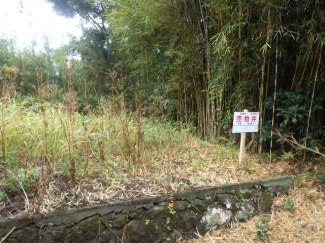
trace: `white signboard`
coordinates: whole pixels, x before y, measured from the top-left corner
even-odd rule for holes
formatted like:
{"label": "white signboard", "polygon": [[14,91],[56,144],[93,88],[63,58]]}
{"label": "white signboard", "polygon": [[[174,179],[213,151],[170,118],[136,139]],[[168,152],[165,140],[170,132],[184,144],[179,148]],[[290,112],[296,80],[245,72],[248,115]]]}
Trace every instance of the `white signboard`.
{"label": "white signboard", "polygon": [[241,133],[258,132],[259,116],[259,112],[234,112],[233,127],[233,133]]}

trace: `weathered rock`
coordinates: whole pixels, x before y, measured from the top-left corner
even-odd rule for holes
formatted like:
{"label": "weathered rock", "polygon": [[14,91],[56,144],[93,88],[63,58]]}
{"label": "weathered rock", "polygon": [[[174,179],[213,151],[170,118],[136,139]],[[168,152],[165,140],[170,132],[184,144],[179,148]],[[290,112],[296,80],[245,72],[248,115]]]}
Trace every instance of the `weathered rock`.
{"label": "weathered rock", "polygon": [[15,239],[19,242],[37,242],[39,238],[38,236],[39,230],[38,228],[35,228],[31,226],[21,229],[20,231],[16,231],[11,234],[11,238]]}
{"label": "weathered rock", "polygon": [[211,230],[219,228],[229,223],[231,219],[232,213],[231,211],[222,208],[210,207],[209,207],[206,215],[202,218],[201,222],[206,224],[206,229]]}
{"label": "weathered rock", "polygon": [[145,209],[141,208],[133,212],[130,212],[128,216],[129,216],[130,219],[135,219],[140,218],[140,217],[142,214],[144,210]]}
{"label": "weathered rock", "polygon": [[178,237],[175,238],[178,238],[185,235],[193,234],[195,232],[191,230],[196,227],[202,232],[203,232],[203,228],[201,224],[200,226],[200,221],[202,217],[200,214],[194,211],[190,210],[181,213],[172,215],[170,218],[171,219],[169,225],[170,229],[171,229],[175,232]]}
{"label": "weathered rock", "polygon": [[277,180],[266,180],[261,183],[262,187],[266,188],[266,190],[272,193],[280,194],[283,193],[287,194],[289,193],[289,189],[291,188],[293,184],[293,180],[291,177],[287,176],[283,176],[276,179],[279,179]]}
{"label": "weathered rock", "polygon": [[234,196],[230,194],[224,194],[217,196],[217,200],[216,198],[218,205],[219,205],[227,209],[232,209],[234,204],[235,204],[236,200],[235,196]]}
{"label": "weathered rock", "polygon": [[150,218],[148,219],[159,218],[167,218],[170,214],[168,208],[165,206],[153,206],[153,207],[146,212],[147,213],[142,214],[141,218],[143,219]]}
{"label": "weathered rock", "polygon": [[166,226],[165,225],[165,220],[161,218],[159,219],[153,219],[155,220],[145,222],[140,220],[134,220],[129,223],[126,227],[124,235],[125,237],[126,242],[131,243],[147,243],[151,242],[154,243],[158,242],[162,242],[162,235],[167,235],[168,230]]}
{"label": "weathered rock", "polygon": [[206,195],[204,199],[204,202],[205,200],[207,204],[208,203],[209,204],[214,202],[215,200],[214,196],[212,195]]}
{"label": "weathered rock", "polygon": [[239,210],[236,212],[235,216],[235,220],[238,222],[242,222],[248,219],[257,214],[257,210],[255,208],[252,204],[252,202],[247,202],[243,205],[239,206]]}
{"label": "weathered rock", "polygon": [[67,235],[71,232],[71,228],[67,228],[65,225],[61,225],[57,226],[53,225],[50,224],[47,228],[45,228],[44,232],[45,234],[49,234],[51,235],[53,240],[57,241],[61,241]]}
{"label": "weathered rock", "polygon": [[185,211],[185,210],[190,208],[191,206],[191,204],[189,202],[185,201],[175,201],[173,205],[173,209],[177,211]]}
{"label": "weathered rock", "polygon": [[263,191],[265,192],[261,192],[261,195],[258,200],[258,207],[261,212],[266,212],[270,211],[273,204],[274,198],[273,194],[269,193],[271,192]]}
{"label": "weathered rock", "polygon": [[113,216],[111,225],[112,225],[113,228],[117,229],[121,229],[127,224],[128,220],[128,216],[124,214],[117,214]]}
{"label": "weathered rock", "polygon": [[198,210],[200,214],[201,212],[202,216],[204,211],[205,212],[207,209],[207,205],[206,201],[196,198],[193,202],[192,208],[193,206],[193,208]]}
{"label": "weathered rock", "polygon": [[254,195],[253,189],[239,189],[235,194],[238,200],[239,199],[250,199],[255,196]]}
{"label": "weathered rock", "polygon": [[75,225],[72,229],[70,234],[65,237],[64,242],[74,242],[85,243],[94,242],[100,230],[100,227],[101,223],[99,217],[94,217],[82,221]]}

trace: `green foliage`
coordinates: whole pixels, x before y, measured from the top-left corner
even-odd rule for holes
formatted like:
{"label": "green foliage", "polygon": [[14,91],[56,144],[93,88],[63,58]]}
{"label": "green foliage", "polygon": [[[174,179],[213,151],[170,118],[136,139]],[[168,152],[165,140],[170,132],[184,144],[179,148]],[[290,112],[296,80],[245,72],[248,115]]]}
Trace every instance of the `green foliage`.
{"label": "green foliage", "polygon": [[172,215],[174,215],[176,212],[172,207],[170,208],[169,209],[169,213]]}
{"label": "green foliage", "polygon": [[292,152],[283,152],[282,156],[281,154],[281,159],[284,160],[289,160],[294,158],[294,153]]}
{"label": "green foliage", "polygon": [[325,183],[325,167],[323,166],[319,166],[319,168],[317,168],[317,178],[320,183]]}
{"label": "green foliage", "polygon": [[[161,107],[167,108],[166,104],[173,104],[175,108],[167,109],[167,114],[176,113],[176,119],[188,121],[188,116],[197,126],[199,131],[208,136],[211,128],[203,122],[210,119],[209,113],[205,116],[200,108],[190,110],[187,102],[197,102],[198,107],[201,105],[207,109],[215,109],[214,123],[220,132],[227,134],[231,126],[232,111],[242,109],[244,105],[256,111],[258,101],[266,98],[255,95],[260,89],[254,81],[263,79],[269,81],[261,86],[270,92],[261,95],[271,94],[274,87],[271,81],[275,71],[275,47],[281,51],[281,68],[282,72],[277,74],[283,90],[287,88],[286,80],[290,80],[293,88],[296,84],[300,88],[310,88],[310,82],[305,80],[313,75],[304,63],[303,58],[297,57],[299,51],[308,52],[304,47],[309,46],[316,48],[311,39],[306,38],[296,39],[297,32],[304,33],[315,33],[316,29],[310,29],[307,23],[310,16],[301,17],[307,12],[298,10],[302,8],[309,9],[314,7],[306,3],[299,6],[290,1],[286,4],[280,2],[270,5],[262,5],[259,1],[237,3],[218,0],[197,2],[177,2],[161,1],[155,4],[150,4],[146,1],[132,1],[122,0],[117,3],[118,7],[107,17],[113,25],[113,31],[116,35],[118,43],[122,43],[122,49],[128,57],[128,62],[132,78],[144,81],[151,88],[151,82],[159,83],[158,89],[154,88],[154,95],[150,94],[150,101],[160,103]],[[286,132],[293,131],[298,132],[303,126],[305,130],[310,98],[305,91],[281,91],[277,93],[276,116],[276,124]],[[264,104],[270,108],[266,113],[263,125],[262,139],[265,143],[270,139],[269,132],[271,127],[270,118],[272,96]],[[261,71],[264,67],[260,65],[263,59],[268,63],[267,78]],[[314,102],[313,109],[314,113],[321,108],[322,100]],[[296,21],[302,17],[306,19],[306,23]],[[250,15],[247,15],[245,9],[250,9]],[[203,23],[197,23],[197,19],[203,19]],[[316,9],[321,9],[323,4],[319,4]],[[147,47],[139,49],[136,45]],[[143,71],[147,71],[147,75],[143,75]],[[318,15],[314,18],[324,18]],[[322,93],[317,91],[317,97]],[[315,116],[322,116],[318,112]],[[239,52],[239,57],[234,54]],[[292,61],[297,60],[297,65]],[[301,69],[294,68],[298,65]]]}
{"label": "green foliage", "polygon": [[[294,91],[278,91],[276,95],[276,116],[280,118],[280,127],[286,127],[286,130],[290,131],[297,123],[302,125],[306,125],[305,123],[308,116],[308,107],[306,107],[304,103],[306,98],[301,94],[302,90],[296,90]],[[266,107],[271,109],[273,105],[273,97],[269,97],[266,102]]]}
{"label": "green foliage", "polygon": [[269,160],[270,158],[270,153],[263,153],[262,155],[261,153],[261,158],[265,160]]}
{"label": "green foliage", "polygon": [[268,223],[270,220],[270,218],[268,217],[263,217],[256,226],[258,230],[257,229],[256,235],[257,239],[263,242],[266,242],[270,236],[270,234],[268,228]]}
{"label": "green foliage", "polygon": [[236,151],[236,142],[234,141],[229,141],[228,140],[227,145],[229,148],[232,154],[233,153]]}
{"label": "green foliage", "polygon": [[15,191],[20,191],[22,186],[31,196],[35,195],[34,192],[35,187],[37,182],[39,178],[39,172],[32,169],[26,170],[22,168],[19,168],[18,170],[8,173],[8,177],[0,184],[2,188],[8,191],[14,192]]}
{"label": "green foliage", "polygon": [[314,180],[315,178],[315,174],[312,172],[307,172],[307,178],[310,180]]}
{"label": "green foliage", "polygon": [[4,193],[2,192],[0,192],[0,202],[2,202],[6,197]]}
{"label": "green foliage", "polygon": [[[41,178],[41,172],[40,163],[43,159],[46,151],[47,157],[47,163],[56,168],[60,168],[60,172],[68,176],[70,168],[69,159],[74,158],[76,162],[76,177],[83,175],[92,177],[99,173],[109,173],[110,180],[115,181],[121,180],[119,170],[125,166],[127,162],[136,167],[140,162],[145,164],[154,157],[158,150],[164,153],[168,146],[178,146],[188,135],[185,130],[174,130],[172,124],[156,122],[146,118],[140,118],[141,130],[139,130],[138,123],[135,115],[115,114],[109,109],[98,114],[91,113],[88,115],[75,112],[69,114],[68,107],[61,105],[52,105],[46,102],[29,98],[21,102],[7,103],[3,107],[3,123],[2,130],[6,141],[5,148],[6,156],[4,161],[1,149],[0,153],[1,163],[14,174],[9,173],[7,178],[1,185],[9,191],[21,190],[17,180],[21,182],[26,191],[33,192],[36,185]],[[46,116],[47,132],[46,140],[44,136],[44,114],[41,109],[44,109]],[[98,164],[97,160],[108,169],[97,172],[98,167],[90,165]],[[141,156],[141,162],[137,158],[139,152]],[[119,166],[115,165],[118,156]],[[189,185],[184,185],[184,189],[188,189]],[[0,139],[1,148],[4,140]],[[69,135],[69,129],[74,132]],[[42,183],[46,182],[42,177]],[[138,140],[139,131],[141,136]],[[47,143],[47,150],[44,149]]]}
{"label": "green foliage", "polygon": [[184,183],[183,188],[185,190],[190,190],[190,186],[186,183]]}
{"label": "green foliage", "polygon": [[77,14],[83,18],[87,21],[93,24],[97,24],[97,25],[101,22],[96,18],[100,18],[107,7],[108,9],[107,1],[100,0],[96,1],[84,0],[46,0],[49,2],[53,4],[54,9],[57,13],[66,17],[73,17]]}
{"label": "green foliage", "polygon": [[289,198],[285,203],[285,209],[291,212],[294,212],[295,208],[293,199],[291,198]]}
{"label": "green foliage", "polygon": [[303,180],[303,175],[299,174],[300,175],[297,175],[294,177],[295,185],[300,186],[302,184]]}
{"label": "green foliage", "polygon": [[[309,97],[305,97],[302,93],[302,90],[288,91],[282,90],[277,92],[276,97],[276,115],[277,119],[276,128],[282,133],[288,133],[293,134],[296,139],[303,138],[306,136],[307,120],[310,107],[310,103],[305,104]],[[315,148],[320,149],[322,148],[321,140],[319,140],[325,133],[325,127],[320,125],[314,125],[310,127],[308,141],[308,146],[315,149]],[[323,109],[322,104],[317,102],[323,102],[324,98],[324,94],[320,93],[317,100],[313,103],[312,111],[316,113]],[[273,105],[273,97],[268,97],[265,103],[266,108],[272,109]],[[284,156],[289,156],[289,154],[284,154]],[[266,130],[270,130],[270,127]]]}
{"label": "green foliage", "polygon": [[168,225],[170,223],[171,219],[172,218],[168,217],[166,219],[166,224]]}
{"label": "green foliage", "polygon": [[249,189],[241,189],[243,188],[239,189],[239,192],[241,195],[245,195],[248,191],[249,193]]}
{"label": "green foliage", "polygon": [[201,167],[204,163],[205,162],[201,159],[198,159],[196,163],[197,165],[197,167]]}
{"label": "green foliage", "polygon": [[168,216],[166,219],[166,225],[168,226],[166,226],[169,231],[171,231],[172,230],[169,224],[170,224],[171,220],[170,216],[169,218]]}
{"label": "green foliage", "polygon": [[[69,82],[73,85],[76,92],[80,111],[87,112],[91,108],[99,107],[100,96],[113,98],[119,93],[125,93],[127,109],[134,111],[137,103],[143,104],[141,110],[144,116],[152,116],[175,121],[195,127],[192,131],[208,139],[218,136],[224,136],[233,140],[234,136],[231,132],[233,111],[247,109],[261,112],[261,130],[257,138],[261,146],[268,147],[272,128],[278,129],[281,133],[292,134],[298,142],[307,141],[307,145],[320,151],[324,148],[325,131],[323,106],[325,99],[325,87],[321,80],[324,68],[324,16],[321,11],[325,8],[325,1],[304,1],[299,4],[293,0],[275,2],[271,4],[264,4],[260,1],[226,1],[222,0],[182,1],[121,0],[113,1],[100,0],[96,1],[76,0],[67,1],[49,0],[59,14],[72,17],[77,13],[90,24],[85,30],[80,40],[72,39],[70,44],[57,50],[51,50],[48,42],[43,52],[37,53],[33,44],[31,49],[18,51],[12,40],[0,40],[0,81],[9,82],[3,67],[17,68],[19,71],[13,83],[18,92],[25,95],[40,96],[45,99],[64,101]],[[275,125],[271,124],[275,94]],[[72,62],[72,56],[79,57]],[[275,77],[277,81],[276,90],[274,81]]]}
{"label": "green foliage", "polygon": [[318,173],[317,178],[319,181],[320,182],[324,183],[325,181],[325,173],[324,172],[319,174]]}
{"label": "green foliage", "polygon": [[240,205],[243,206],[247,205],[247,202],[248,204],[250,200],[248,199],[241,199],[240,201]]}

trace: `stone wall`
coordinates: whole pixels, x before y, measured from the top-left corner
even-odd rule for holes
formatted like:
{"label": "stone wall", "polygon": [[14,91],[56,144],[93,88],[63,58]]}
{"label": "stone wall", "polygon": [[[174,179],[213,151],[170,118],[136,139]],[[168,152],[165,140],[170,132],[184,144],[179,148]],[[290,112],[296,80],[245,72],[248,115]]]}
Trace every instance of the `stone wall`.
{"label": "stone wall", "polygon": [[118,243],[116,242],[135,243],[174,242],[180,238],[187,239],[195,236],[196,231],[202,234],[208,231],[225,227],[233,221],[244,221],[257,214],[270,211],[273,201],[273,197],[278,194],[287,193],[294,183],[288,175],[274,179],[266,180],[216,187],[210,187],[166,195],[155,198],[148,198],[86,208],[54,213],[46,217],[36,216],[30,219],[0,220],[0,237],[3,237],[15,227],[14,231],[9,235],[5,242],[17,243],[40,242],[76,242],[80,243],[97,242]]}

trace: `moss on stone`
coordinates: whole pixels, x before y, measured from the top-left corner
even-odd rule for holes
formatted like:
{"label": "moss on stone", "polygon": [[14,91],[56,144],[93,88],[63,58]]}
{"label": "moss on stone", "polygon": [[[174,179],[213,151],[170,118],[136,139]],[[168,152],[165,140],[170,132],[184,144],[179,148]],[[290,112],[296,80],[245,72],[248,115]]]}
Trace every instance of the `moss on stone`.
{"label": "moss on stone", "polygon": [[94,217],[82,221],[78,223],[78,224],[74,226],[71,232],[66,239],[67,242],[74,242],[85,243],[89,242],[96,237],[97,233],[98,234],[100,222],[99,217]]}
{"label": "moss on stone", "polygon": [[16,239],[12,238],[8,238],[6,242],[11,243],[18,243],[20,242]]}
{"label": "moss on stone", "polygon": [[273,206],[274,197],[272,193],[265,191],[263,193],[262,191],[259,201],[259,209],[260,211],[265,212],[270,211],[272,204]]}
{"label": "moss on stone", "polygon": [[239,200],[239,198],[242,199],[250,199],[255,196],[254,195],[254,194],[252,190],[251,189],[247,189],[247,188],[245,189],[240,189],[237,191],[236,191],[235,195]]}
{"label": "moss on stone", "polygon": [[196,209],[199,213],[203,214],[207,209],[207,205],[208,206],[206,202],[203,200],[196,198],[193,203],[192,206],[192,208]]}
{"label": "moss on stone", "polygon": [[169,211],[167,207],[168,206],[153,206],[152,208],[147,211],[148,212],[143,213],[141,218],[144,219],[148,218],[152,219],[157,218],[167,218],[169,215]]}

